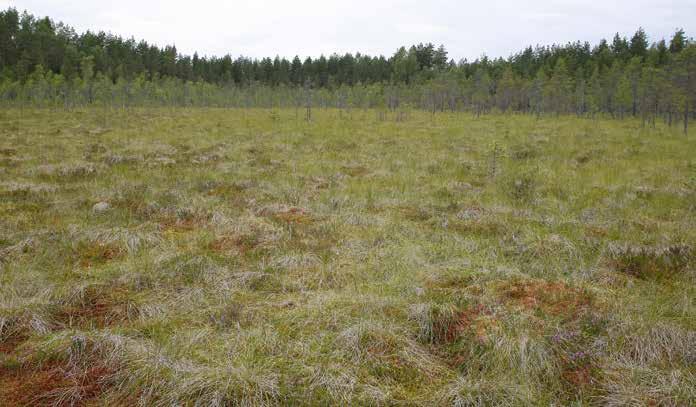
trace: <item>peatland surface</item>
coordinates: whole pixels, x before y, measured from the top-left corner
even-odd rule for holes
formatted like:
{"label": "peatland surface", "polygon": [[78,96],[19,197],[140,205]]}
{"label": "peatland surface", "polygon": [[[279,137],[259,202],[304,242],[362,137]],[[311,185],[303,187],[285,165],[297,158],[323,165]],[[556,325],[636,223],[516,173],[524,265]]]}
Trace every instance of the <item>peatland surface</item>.
{"label": "peatland surface", "polygon": [[98,108],[72,111],[6,110],[0,113],[0,405],[200,405],[643,405],[687,405],[696,399],[696,141],[668,128],[643,129],[640,122],[493,114],[476,119],[469,114],[411,112],[394,117],[381,111],[314,110],[311,123],[293,109],[141,109],[108,112]]}

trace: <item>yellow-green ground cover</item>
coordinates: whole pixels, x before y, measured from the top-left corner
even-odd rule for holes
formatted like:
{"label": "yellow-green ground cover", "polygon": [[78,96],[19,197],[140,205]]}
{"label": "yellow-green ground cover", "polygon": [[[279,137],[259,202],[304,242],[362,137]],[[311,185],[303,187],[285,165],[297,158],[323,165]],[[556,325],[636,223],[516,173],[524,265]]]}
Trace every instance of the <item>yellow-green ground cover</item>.
{"label": "yellow-green ground cover", "polygon": [[308,124],[296,110],[153,109],[94,111],[7,110],[0,113],[0,405],[573,405],[689,405],[696,396],[696,141],[665,129],[642,129],[640,122],[521,116],[411,113],[395,115],[372,111],[316,110]]}

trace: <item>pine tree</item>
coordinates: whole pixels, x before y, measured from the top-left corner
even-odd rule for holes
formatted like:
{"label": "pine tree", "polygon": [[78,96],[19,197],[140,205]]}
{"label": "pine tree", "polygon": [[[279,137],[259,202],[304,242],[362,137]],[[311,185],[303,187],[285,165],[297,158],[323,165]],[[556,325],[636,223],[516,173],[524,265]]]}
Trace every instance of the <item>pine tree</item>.
{"label": "pine tree", "polygon": [[304,82],[303,67],[302,63],[299,56],[295,56],[292,62],[290,70],[290,81],[295,85],[299,85]]}
{"label": "pine tree", "polygon": [[630,83],[631,91],[631,111],[633,116],[636,116],[638,107],[639,98],[638,91],[642,66],[641,61],[641,57],[635,55],[629,62],[625,69],[626,75]]}
{"label": "pine tree", "polygon": [[668,63],[670,58],[669,50],[664,39],[661,39],[651,50],[651,55],[654,55],[654,57],[648,61],[652,66],[662,67]]}
{"label": "pine tree", "polygon": [[571,95],[571,88],[572,84],[568,72],[567,66],[564,58],[559,58],[556,62],[551,78],[546,84],[544,91],[544,95],[548,110],[558,113],[563,113],[569,110]]}
{"label": "pine tree", "polygon": [[476,109],[476,117],[480,116],[488,107],[490,99],[491,79],[486,69],[479,68],[474,75],[474,85],[473,102]]}
{"label": "pine tree", "polygon": [[19,55],[16,42],[16,38],[19,28],[19,15],[16,9],[10,7],[9,9],[0,13],[0,71],[6,69],[10,70],[14,67],[18,60]]}
{"label": "pine tree", "polygon": [[498,108],[504,112],[508,110],[514,103],[516,90],[516,79],[512,70],[509,66],[503,71],[502,78],[498,81],[498,85],[496,91],[496,101]]}
{"label": "pine tree", "polygon": [[648,47],[648,39],[646,33],[641,26],[636,32],[631,39],[630,44],[630,51],[631,57],[638,57],[643,61],[647,55]]}
{"label": "pine tree", "polygon": [[535,78],[531,86],[530,91],[530,106],[532,110],[537,116],[537,117],[541,115],[544,110],[545,104],[545,94],[544,90],[548,81],[548,80],[544,67],[538,70]]}
{"label": "pine tree", "polygon": [[587,86],[582,68],[577,68],[575,78],[575,113],[579,116],[585,113],[587,108],[587,91],[586,86]]}
{"label": "pine tree", "polygon": [[403,47],[401,47],[394,56],[392,60],[392,63],[394,71],[394,81],[408,84],[415,79],[415,75],[419,68],[419,64],[417,55],[417,51],[413,47],[408,51]]}
{"label": "pine tree", "polygon": [[441,70],[446,69],[448,61],[447,56],[448,54],[444,46],[442,44],[433,52],[433,65],[436,69]]}
{"label": "pine tree", "polygon": [[683,113],[683,118],[684,134],[688,135],[689,116],[691,115],[691,111],[696,105],[696,44],[690,44],[679,53],[676,61],[675,74],[674,78],[677,86],[680,91],[680,103]]}
{"label": "pine tree", "polygon": [[617,33],[616,33],[612,42],[611,48],[614,58],[624,61],[628,60],[630,56],[630,52],[629,45],[626,39],[622,37]]}
{"label": "pine tree", "polygon": [[617,87],[614,100],[614,104],[615,110],[619,113],[619,117],[623,118],[625,114],[630,110],[633,102],[631,86],[631,81],[629,75],[625,74],[620,77]]}
{"label": "pine tree", "polygon": [[685,47],[687,42],[684,29],[678,29],[673,36],[670,42],[669,51],[674,54],[682,51]]}
{"label": "pine tree", "polygon": [[639,90],[640,94],[640,109],[643,120],[643,126],[649,119],[654,127],[659,105],[659,69],[651,66],[645,66],[642,70]]}
{"label": "pine tree", "polygon": [[602,105],[602,92],[599,69],[598,67],[595,67],[591,76],[589,80],[587,94],[587,109],[593,116],[598,113],[601,109]]}

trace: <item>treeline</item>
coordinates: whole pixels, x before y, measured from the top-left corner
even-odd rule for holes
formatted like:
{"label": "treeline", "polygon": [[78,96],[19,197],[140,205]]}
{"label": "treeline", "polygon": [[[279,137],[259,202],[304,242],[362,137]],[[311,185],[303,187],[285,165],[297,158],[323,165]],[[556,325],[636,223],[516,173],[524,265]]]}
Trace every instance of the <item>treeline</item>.
{"label": "treeline", "polygon": [[399,49],[391,57],[350,54],[291,60],[279,57],[262,59],[188,56],[179,54],[174,46],[160,47],[102,32],[78,34],[68,26],[11,9],[0,12],[0,99],[9,104],[33,104],[69,107],[95,103],[125,107],[134,105],[269,106],[294,106],[310,104],[339,107],[383,107],[395,110],[409,107],[434,111],[467,110],[480,114],[495,110],[545,114],[574,113],[580,115],[608,114],[614,117],[639,116],[650,122],[661,116],[670,124],[678,120],[686,126],[696,104],[696,43],[680,29],[669,39],[651,43],[642,28],[629,39],[616,34],[611,42],[604,40],[593,46],[586,42],[530,47],[506,59],[482,57],[474,61],[448,59],[446,48],[427,43]]}
{"label": "treeline", "polygon": [[605,40],[593,47],[588,43],[575,42],[563,45],[529,47],[507,59],[500,58],[491,60],[486,56],[471,62],[449,60],[444,45],[436,48],[432,43],[399,48],[390,58],[353,54],[323,56],[301,60],[297,55],[291,61],[281,57],[257,59],[239,57],[235,59],[229,54],[223,57],[199,57],[196,53],[192,57],[179,54],[174,46],[158,47],[143,41],[138,42],[103,32],[77,34],[74,29],[62,23],[56,23],[49,18],[37,18],[26,12],[20,14],[15,8],[0,12],[0,72],[4,78],[25,82],[38,66],[71,80],[81,75],[81,67],[90,59],[95,74],[101,74],[116,82],[119,78],[132,79],[143,74],[147,80],[162,77],[173,77],[187,81],[203,81],[218,84],[244,84],[257,83],[270,86],[285,85],[302,85],[307,81],[317,87],[379,83],[421,83],[435,77],[442,72],[456,73],[464,77],[472,77],[479,68],[485,69],[494,80],[500,79],[509,66],[515,75],[524,79],[534,79],[540,70],[549,73],[553,71],[559,59],[563,59],[567,70],[577,77],[590,78],[596,68],[601,74],[619,66],[629,64],[633,58],[638,58],[640,64],[661,67],[668,65],[675,55],[688,46],[689,42],[683,30],[678,30],[668,43],[663,40],[650,45],[646,34],[641,28],[629,39],[616,35],[610,43]]}

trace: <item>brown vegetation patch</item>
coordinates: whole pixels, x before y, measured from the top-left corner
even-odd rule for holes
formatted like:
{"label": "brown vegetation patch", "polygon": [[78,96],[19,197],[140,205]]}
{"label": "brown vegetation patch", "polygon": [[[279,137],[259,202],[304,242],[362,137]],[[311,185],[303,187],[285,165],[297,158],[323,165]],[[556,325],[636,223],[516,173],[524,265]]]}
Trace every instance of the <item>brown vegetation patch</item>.
{"label": "brown vegetation patch", "polygon": [[268,217],[277,221],[288,224],[308,224],[313,223],[314,219],[307,210],[302,208],[293,206],[291,207],[283,207],[277,208],[264,208],[259,211],[259,215],[262,216]]}
{"label": "brown vegetation patch", "polygon": [[480,346],[485,346],[489,343],[491,336],[500,329],[499,321],[493,314],[492,310],[481,303],[445,312],[439,311],[432,318],[432,333],[430,337],[430,343],[435,346],[431,349],[435,354],[439,355],[446,364],[453,368],[458,368],[464,365],[471,356],[474,349]]}
{"label": "brown vegetation patch", "polygon": [[119,258],[126,254],[125,250],[116,244],[112,243],[96,242],[82,242],[78,244],[76,251],[79,258],[79,265],[86,268],[96,265],[104,264],[108,262]]}
{"label": "brown vegetation patch", "polygon": [[545,314],[574,319],[592,306],[592,298],[589,293],[582,289],[569,286],[563,282],[549,282],[541,280],[522,281],[502,282],[498,287],[505,302],[512,303],[523,308],[534,311],[540,311]]}
{"label": "brown vegetation patch", "polygon": [[261,242],[254,236],[248,235],[241,235],[237,236],[223,236],[216,239],[209,244],[209,248],[214,251],[224,253],[228,253],[232,251],[238,252],[239,254],[243,255],[255,249]]}
{"label": "brown vegetation patch", "polygon": [[55,320],[60,324],[71,327],[91,327],[102,328],[118,324],[126,321],[135,308],[133,302],[128,298],[129,292],[125,287],[94,286],[88,288],[76,298],[63,305],[60,306],[55,315]]}
{"label": "brown vegetation patch", "polygon": [[233,184],[223,184],[217,185],[207,191],[207,195],[212,196],[229,196],[237,194],[245,190],[246,189],[241,187],[237,184],[231,183]]}
{"label": "brown vegetation patch", "polygon": [[322,190],[330,188],[333,184],[333,180],[322,177],[317,176],[313,176],[303,180],[314,190]]}
{"label": "brown vegetation patch", "polygon": [[274,217],[284,222],[289,223],[302,223],[304,224],[312,222],[312,219],[306,210],[299,208],[295,207],[291,207],[286,211],[276,213]]}
{"label": "brown vegetation patch", "polygon": [[201,227],[203,224],[199,223],[192,219],[182,219],[184,220],[173,218],[166,218],[160,222],[160,226],[163,231],[176,231],[180,232],[185,231],[192,231]]}
{"label": "brown vegetation patch", "polygon": [[209,216],[205,214],[184,210],[178,210],[176,211],[164,211],[159,218],[160,229],[166,231],[172,231],[183,232],[192,231],[203,228],[209,222]]}
{"label": "brown vegetation patch", "polygon": [[455,220],[448,223],[448,228],[462,234],[469,234],[481,236],[498,236],[503,235],[507,232],[508,228],[504,223],[491,219],[482,218],[477,220],[465,220],[467,221]]}
{"label": "brown vegetation patch", "polygon": [[444,315],[434,320],[433,329],[435,343],[442,345],[445,344],[452,344],[464,336],[472,336],[478,341],[482,343],[486,341],[490,330],[494,327],[495,321],[492,317],[492,312],[482,304],[477,304],[454,312],[449,315]]}
{"label": "brown vegetation patch", "polygon": [[0,341],[0,354],[10,354],[12,353],[28,339],[27,335],[21,333],[17,333],[10,336]]}
{"label": "brown vegetation patch", "polygon": [[230,182],[225,182],[214,180],[206,180],[197,184],[195,188],[196,192],[204,193],[209,196],[220,196],[224,197],[236,195],[248,189],[254,185],[252,181]]}
{"label": "brown vegetation patch", "polygon": [[430,219],[432,216],[430,212],[424,208],[411,206],[400,206],[396,208],[398,211],[405,219],[416,222],[424,222]]}
{"label": "brown vegetation patch", "polygon": [[594,376],[591,365],[585,365],[583,366],[568,366],[564,368],[561,374],[562,379],[570,386],[576,389],[581,389],[587,387],[593,383],[594,383]]}
{"label": "brown vegetation patch", "polygon": [[563,391],[569,399],[573,399],[580,393],[596,391],[597,385],[601,380],[602,371],[598,363],[595,351],[592,346],[594,336],[586,330],[561,330],[554,335],[551,339],[552,348],[560,364],[560,381],[563,387]]}
{"label": "brown vegetation patch", "polygon": [[609,234],[609,230],[605,227],[594,225],[586,225],[585,228],[585,232],[588,236],[598,238],[606,238]]}
{"label": "brown vegetation patch", "polygon": [[16,156],[17,152],[17,150],[13,148],[5,147],[1,148],[0,149],[0,154],[1,156],[10,157]]}
{"label": "brown vegetation patch", "polygon": [[94,364],[86,369],[72,367],[56,362],[49,362],[35,368],[21,366],[13,368],[0,367],[0,405],[7,406],[66,406],[87,405],[98,400],[108,387],[108,378],[114,374],[115,370],[102,363]]}

